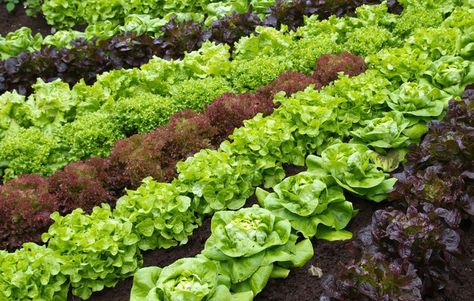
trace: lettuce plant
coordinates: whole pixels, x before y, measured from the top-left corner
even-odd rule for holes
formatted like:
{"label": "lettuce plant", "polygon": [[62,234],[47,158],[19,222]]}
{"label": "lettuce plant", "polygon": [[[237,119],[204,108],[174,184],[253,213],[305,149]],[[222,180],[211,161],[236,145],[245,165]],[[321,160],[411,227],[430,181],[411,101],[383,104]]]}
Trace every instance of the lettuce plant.
{"label": "lettuce plant", "polygon": [[5,251],[0,251],[0,268],[2,272],[0,275],[0,298],[3,300],[46,300],[59,301],[67,299],[69,288],[69,280],[61,271],[62,267],[69,258],[60,256],[57,252],[45,246],[41,246],[31,243],[26,243],[22,249],[13,253],[9,253]]}
{"label": "lettuce plant", "polygon": [[0,188],[0,216],[2,223],[0,226],[0,247],[5,248],[20,247],[23,242],[34,241],[39,241],[40,237],[40,232],[46,231],[52,221],[49,216],[53,212],[57,210],[57,198],[48,191],[48,186],[47,179],[39,175],[24,175],[7,183]]}
{"label": "lettuce plant", "polygon": [[403,83],[414,80],[421,77],[422,73],[426,71],[431,62],[428,53],[418,48],[416,48],[405,46],[405,47],[390,49],[382,49],[379,53],[371,55],[366,58],[368,65],[375,68],[387,77],[387,79],[394,80],[400,83]]}
{"label": "lettuce plant", "polygon": [[182,244],[186,243],[193,230],[198,226],[201,218],[196,216],[194,210],[191,198],[179,194],[179,191],[172,185],[168,183],[158,183],[150,178],[146,178],[143,185],[136,190],[131,190],[117,202],[116,210],[114,212],[114,217],[131,226],[130,231],[133,232],[129,235],[134,237],[134,246],[143,250],[162,248],[169,248],[178,244]]}
{"label": "lettuce plant", "polygon": [[440,117],[446,108],[451,95],[444,91],[433,86],[426,81],[423,80],[419,82],[409,82],[402,84],[398,90],[393,92],[387,100],[387,103],[390,108],[396,111],[409,115],[423,118],[424,117]]}
{"label": "lettuce plant", "polygon": [[418,277],[414,265],[400,260],[392,261],[388,261],[376,255],[367,254],[357,262],[352,261],[344,266],[340,273],[335,276],[331,275],[325,278],[322,283],[324,291],[319,301],[350,300],[357,300],[372,301],[385,300],[408,301],[422,301],[422,280]]}
{"label": "lettuce plant", "polygon": [[[192,201],[198,204],[198,212],[206,214],[214,211],[228,209],[240,209],[245,203],[246,199],[252,195],[253,191],[253,187],[261,183],[261,176],[259,176],[259,171],[252,168],[252,164],[250,160],[239,160],[220,150],[202,150],[185,161],[177,163],[178,177],[174,183],[182,193],[188,193],[195,199]],[[236,168],[240,171],[238,173],[234,172]]]}
{"label": "lettuce plant", "polygon": [[261,20],[255,13],[251,12],[245,13],[241,13],[233,12],[233,13],[213,22],[209,29],[211,33],[210,40],[220,43],[224,43],[233,47],[234,43],[238,42],[239,39],[245,36],[248,36],[255,31],[256,27],[262,24]]}
{"label": "lettuce plant", "polygon": [[315,237],[329,240],[346,239],[351,238],[351,233],[343,230],[351,219],[355,213],[350,202],[346,201],[342,189],[330,180],[311,175],[311,172],[304,172],[297,175],[287,178],[273,188],[274,192],[270,193],[257,187],[256,195],[261,206],[270,211],[277,216],[287,219],[291,222],[292,227],[298,232],[302,233],[304,237],[309,238]]}
{"label": "lettuce plant", "polygon": [[361,144],[349,143],[335,143],[324,150],[320,156],[309,156],[307,160],[308,168],[308,172],[312,172],[320,175],[330,175],[334,181],[343,188],[358,195],[362,195],[374,201],[383,201],[386,197],[386,193],[390,191],[394,184],[396,179],[389,177],[380,166],[375,163],[376,153],[370,150],[365,146]]}
{"label": "lettuce plant", "polygon": [[361,127],[350,132],[353,137],[353,142],[364,143],[377,149],[381,149],[402,148],[408,146],[411,141],[420,137],[426,131],[424,126],[414,126],[409,129],[410,120],[404,117],[402,113],[393,110],[392,112],[384,113],[382,117],[369,120],[365,120],[360,123]]}
{"label": "lettuce plant", "polygon": [[345,51],[337,55],[332,54],[322,55],[317,62],[315,69],[314,77],[323,85],[326,85],[335,80],[338,79],[338,75],[341,71],[349,77],[361,74],[367,69],[363,58],[352,54],[346,51]]}
{"label": "lettuce plant", "polygon": [[214,262],[202,256],[197,258],[183,258],[163,268],[155,267],[149,267],[138,270],[135,274],[130,300],[133,301],[165,301],[184,300],[197,301],[201,300],[206,301],[210,301],[253,300],[253,294],[249,293],[237,294],[232,294],[229,289],[228,282],[219,275],[219,266]]}
{"label": "lettuce plant", "polygon": [[434,85],[453,95],[461,96],[466,84],[474,82],[474,62],[467,60],[462,59],[464,58],[453,56],[445,56],[432,63],[429,69],[425,73]]}
{"label": "lettuce plant", "polygon": [[73,294],[84,299],[89,298],[92,292],[101,290],[105,287],[113,287],[118,280],[131,275],[142,263],[142,258],[137,245],[139,238],[132,230],[134,225],[128,221],[124,222],[112,217],[110,206],[103,203],[102,207],[95,207],[91,215],[85,215],[82,209],[77,209],[67,216],[62,217],[56,212],[50,216],[55,222],[42,237],[44,242],[48,242],[48,248],[65,257],[60,267],[60,273],[70,280]]}
{"label": "lettuce plant", "polygon": [[210,259],[218,262],[222,274],[230,279],[231,290],[239,293],[250,292],[256,295],[264,288],[269,278],[274,277],[278,278],[287,276],[290,267],[302,267],[313,255],[313,249],[309,238],[297,243],[297,236],[291,233],[291,225],[289,221],[274,215],[269,211],[255,205],[250,208],[245,208],[238,211],[221,211],[216,213],[211,222],[211,235],[206,242],[202,255]]}

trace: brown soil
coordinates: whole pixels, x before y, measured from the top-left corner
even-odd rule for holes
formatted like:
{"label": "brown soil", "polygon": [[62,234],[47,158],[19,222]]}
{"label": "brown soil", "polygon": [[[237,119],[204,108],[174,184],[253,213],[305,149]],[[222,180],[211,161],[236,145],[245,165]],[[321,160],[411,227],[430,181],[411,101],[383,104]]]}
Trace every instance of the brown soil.
{"label": "brown soil", "polygon": [[51,33],[51,27],[46,22],[46,21],[42,15],[38,15],[37,17],[30,17],[26,15],[23,7],[20,3],[16,6],[15,10],[9,13],[6,9],[4,3],[0,3],[0,34],[4,36],[8,33],[16,30],[24,26],[31,28],[34,34],[39,32],[44,35],[47,35]]}

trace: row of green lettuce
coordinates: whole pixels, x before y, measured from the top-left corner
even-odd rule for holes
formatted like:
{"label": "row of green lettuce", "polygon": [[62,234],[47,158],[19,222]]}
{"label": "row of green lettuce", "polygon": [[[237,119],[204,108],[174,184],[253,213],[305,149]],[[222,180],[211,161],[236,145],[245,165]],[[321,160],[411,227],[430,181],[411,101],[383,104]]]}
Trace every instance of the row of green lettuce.
{"label": "row of green lettuce", "polygon": [[29,95],[32,91],[32,86],[37,82],[38,78],[48,81],[59,78],[70,85],[74,85],[82,79],[88,84],[94,83],[97,74],[116,69],[139,67],[147,62],[154,56],[168,59],[181,59],[186,52],[191,52],[199,49],[206,40],[221,44],[227,44],[233,49],[234,43],[243,37],[254,33],[257,26],[262,25],[278,28],[283,24],[294,30],[303,25],[305,16],[318,15],[318,19],[325,19],[332,15],[339,17],[350,14],[359,6],[365,3],[371,3],[375,0],[365,0],[355,3],[348,0],[343,0],[340,5],[325,3],[321,3],[317,5],[305,1],[303,5],[299,2],[291,3],[279,2],[266,13],[263,22],[254,12],[242,13],[233,13],[217,20],[209,26],[192,21],[179,22],[172,20],[161,28],[162,34],[159,38],[153,38],[145,34],[137,36],[136,33],[127,32],[123,34],[119,34],[99,42],[80,39],[73,42],[74,46],[70,48],[43,47],[40,51],[30,52],[24,52],[17,56],[0,63],[0,93],[14,90],[23,95]]}
{"label": "row of green lettuce", "polygon": [[[144,34],[156,37],[163,35],[164,29],[170,26],[168,22],[180,23],[184,22],[193,23],[198,22],[199,27],[204,27],[213,32],[222,31],[216,35],[221,36],[220,40],[234,39],[235,34],[227,32],[227,30],[245,32],[249,29],[253,30],[256,25],[261,24],[267,26],[279,28],[283,23],[294,29],[303,24],[303,17],[318,14],[321,20],[333,15],[339,17],[353,13],[356,7],[366,4],[380,4],[381,0],[364,0],[355,2],[350,0],[345,0],[334,2],[328,2],[297,0],[295,1],[277,1],[266,10],[265,14],[256,14],[252,7],[248,7],[249,12],[244,14],[233,11],[230,15],[225,11],[226,16],[222,18],[212,15],[204,16],[200,14],[191,14],[176,12],[163,18],[155,18],[149,15],[130,14],[118,25],[110,21],[105,21],[89,25],[83,32],[72,30],[61,30],[44,37],[39,34],[33,35],[29,28],[24,27],[9,33],[4,38],[0,36],[0,59],[4,60],[12,56],[16,56],[22,52],[30,52],[53,46],[57,48],[70,47],[73,42],[76,48],[77,41],[84,39],[88,41],[93,40],[98,41],[111,39],[114,35],[132,32],[138,35]],[[388,3],[389,11],[399,13],[402,8],[395,0]],[[236,19],[229,23],[229,19],[241,15]]]}
{"label": "row of green lettuce", "polygon": [[[7,33],[4,37],[0,36],[0,59],[5,60],[11,57],[16,56],[22,52],[31,52],[40,50],[42,46],[54,46],[58,48],[68,47],[72,47],[71,41],[83,38],[87,40],[91,40],[95,38],[99,40],[105,40],[119,33],[132,32],[137,33],[137,35],[143,34],[147,34],[155,37],[161,33],[161,27],[168,22],[170,18],[166,18],[162,19],[152,18],[148,15],[138,15],[134,14],[126,17],[124,21],[123,25],[115,25],[109,22],[106,22],[88,26],[84,31],[70,30],[57,30],[54,34],[43,36],[39,33],[33,35],[31,29],[27,27],[23,27],[13,32]],[[176,20],[187,20],[188,18],[181,17]]]}
{"label": "row of green lettuce", "polygon": [[144,14],[156,17],[166,17],[171,14],[185,15],[202,20],[209,15],[211,20],[224,15],[235,11],[240,12],[246,12],[250,6],[254,12],[260,13],[264,13],[268,7],[275,4],[275,0],[203,0],[199,1],[177,0],[166,0],[162,1],[148,0],[130,1],[126,2],[122,1],[107,1],[101,0],[97,1],[57,0],[44,0],[42,7],[42,12],[49,24],[59,28],[69,28],[77,24],[96,24],[104,21],[108,21],[119,25],[128,15],[135,14]]}
{"label": "row of green lettuce", "polygon": [[[265,118],[259,115],[247,122],[231,136],[232,141],[223,142],[218,150],[204,150],[178,164],[178,177],[171,183],[159,183],[147,178],[141,187],[121,198],[113,211],[109,206],[96,207],[91,215],[85,214],[79,209],[64,217],[53,214],[54,223],[43,237],[47,245],[25,244],[23,248],[13,253],[1,252],[0,259],[0,292],[3,298],[19,300],[31,299],[64,300],[70,287],[75,295],[87,298],[92,293],[114,285],[118,280],[132,275],[142,264],[141,251],[184,244],[205,215],[227,209],[235,210],[241,208],[257,187],[263,184],[268,187],[278,184],[284,176],[282,163],[302,165],[307,154],[318,153],[318,157],[308,160],[320,178],[327,177],[345,189],[374,200],[380,201],[393,183],[386,172],[395,168],[405,147],[411,142],[416,142],[425,131],[424,122],[442,116],[449,97],[457,97],[459,83],[472,81],[472,62],[457,56],[458,49],[436,39],[425,39],[423,43],[414,43],[409,39],[403,47],[386,49],[368,57],[370,69],[362,75],[352,78],[342,77],[334,84],[318,92],[310,88],[289,98],[279,95],[276,100],[280,105],[273,114]],[[424,29],[434,35],[450,29],[469,30],[473,24],[466,21],[473,11],[466,8],[453,8],[455,12],[438,28]],[[276,202],[277,196],[259,192],[262,204],[285,214]],[[356,143],[360,141],[372,146],[376,153]],[[282,183],[283,198],[290,197]],[[339,139],[347,140],[352,137],[351,143],[341,143]],[[300,228],[300,232],[311,233],[309,229]],[[287,205],[280,206],[294,213]]]}
{"label": "row of green lettuce", "polygon": [[[184,108],[201,109],[214,98],[225,92],[240,92],[252,90],[271,81],[283,71],[294,70],[308,73],[313,70],[316,59],[324,53],[334,53],[346,49],[357,54],[366,55],[377,51],[384,47],[400,45],[404,39],[421,24],[426,27],[436,26],[443,20],[444,6],[428,10],[419,5],[410,5],[401,16],[387,14],[386,4],[375,6],[368,6],[358,9],[356,18],[333,18],[320,22],[316,16],[306,19],[306,25],[293,32],[262,27],[257,30],[258,35],[242,38],[235,46],[235,55],[231,60],[227,46],[206,43],[201,50],[189,54],[181,61],[170,61],[155,59],[140,69],[113,71],[100,76],[94,85],[88,86],[82,82],[77,84],[71,89],[61,81],[49,83],[40,82],[35,86],[36,92],[27,98],[16,93],[6,93],[0,96],[0,164],[0,175],[4,181],[25,173],[50,174],[70,162],[108,154],[115,141],[127,135],[151,130],[157,126],[166,123],[171,113]],[[465,58],[471,57],[472,53],[464,53],[470,46],[469,34],[450,28],[443,31],[444,40],[438,41],[443,45],[459,41],[451,52],[461,55]],[[415,34],[413,43],[421,44],[423,39],[434,39],[439,32],[432,33],[420,30]]]}
{"label": "row of green lettuce", "polygon": [[[352,190],[370,186],[381,196],[393,186],[395,179],[387,179],[387,175],[376,162],[379,155],[362,144],[352,143],[335,143],[322,152],[321,157],[311,155],[307,159],[307,171],[287,178],[275,186],[271,193],[259,188],[256,193],[260,206],[232,211],[221,211],[214,214],[211,223],[211,235],[206,242],[203,252],[193,258],[183,258],[163,268],[157,267],[147,267],[136,271],[130,300],[135,301],[171,300],[175,298],[207,300],[251,300],[262,291],[270,278],[287,278],[291,268],[301,267],[313,257],[313,246],[310,239],[314,237],[331,241],[351,238],[352,234],[344,229],[355,214],[352,203],[346,200],[342,187]],[[350,165],[368,163],[365,176],[359,178],[354,169],[342,175],[342,170],[350,170]],[[300,233],[304,238],[298,239]]]}
{"label": "row of green lettuce", "polygon": [[[195,2],[185,1],[191,10],[185,12],[180,6],[164,5],[166,13],[162,13],[150,11],[138,11],[128,12],[119,19],[111,19],[109,15],[103,13],[104,11],[97,8],[97,1],[91,7],[95,15],[106,18],[92,22],[82,31],[67,29],[59,30],[52,34],[43,37],[40,33],[33,35],[31,28],[23,27],[0,38],[0,59],[4,60],[10,57],[15,56],[24,51],[37,51],[43,46],[70,47],[73,40],[84,38],[88,40],[95,38],[101,40],[107,39],[118,33],[133,32],[140,34],[146,34],[157,37],[161,34],[161,28],[172,19],[179,21],[192,20],[210,25],[217,19],[234,12],[245,13],[250,9],[250,5],[244,5],[247,0],[241,0],[242,4],[234,1],[217,1],[208,6],[200,6],[205,3],[198,2],[199,9],[193,6]],[[56,8],[64,11],[56,15],[50,20],[61,18],[68,20],[71,15],[74,17],[78,16],[76,8],[72,5],[60,6]],[[275,4],[275,0],[252,0],[254,11],[262,15],[268,7]],[[114,6],[103,0],[102,5],[107,5],[107,11],[114,10]],[[59,28],[69,27],[71,26],[58,26],[59,22],[51,21],[49,23]],[[117,5],[138,5],[133,2],[122,2]],[[86,1],[77,1],[76,3],[92,5]],[[164,4],[152,1],[156,7]],[[48,7],[54,7],[53,0]]]}

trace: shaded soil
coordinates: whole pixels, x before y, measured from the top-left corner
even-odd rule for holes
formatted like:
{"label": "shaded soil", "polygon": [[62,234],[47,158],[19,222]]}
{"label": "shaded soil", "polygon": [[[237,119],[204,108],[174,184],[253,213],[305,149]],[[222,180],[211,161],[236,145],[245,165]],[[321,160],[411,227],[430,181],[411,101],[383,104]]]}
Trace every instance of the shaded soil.
{"label": "shaded soil", "polygon": [[[284,279],[271,279],[265,288],[255,299],[257,301],[288,301],[292,300],[305,301],[313,301],[318,300],[322,292],[321,280],[323,279],[325,274],[335,273],[338,267],[337,263],[349,259],[350,253],[347,247],[348,241],[340,241],[332,242],[313,239],[314,256],[311,261],[307,263],[304,267],[292,270],[288,278]],[[370,223],[372,214],[378,209],[385,208],[388,204],[377,204],[369,201],[358,199],[353,197],[349,197],[355,209],[360,211],[351,221],[347,228],[355,235],[360,230]],[[321,269],[323,277],[313,276],[309,271],[311,266]]]}
{"label": "shaded soil", "polygon": [[15,10],[9,13],[6,9],[4,3],[0,3],[0,34],[4,36],[8,33],[16,30],[24,26],[32,29],[33,34],[40,33],[43,35],[51,34],[51,27],[46,22],[46,21],[42,15],[38,15],[37,17],[30,17],[26,15],[23,7],[20,3],[16,6]]}
{"label": "shaded soil", "polygon": [[[335,273],[340,266],[350,259],[350,252],[348,247],[349,241],[330,242],[316,239],[313,241],[315,257],[302,268],[292,270],[288,278],[284,279],[271,279],[264,290],[254,299],[258,301],[317,301],[322,292],[322,280],[326,274]],[[444,290],[425,300],[430,301],[474,301],[474,218],[464,224],[462,239],[465,256],[455,260],[451,281]],[[202,226],[196,230],[186,245],[176,247],[166,250],[157,250],[144,253],[144,266],[157,266],[164,267],[183,257],[191,257],[197,255],[204,247],[204,243],[210,235],[210,217],[204,221]],[[386,208],[390,203],[379,204],[357,198],[351,195],[346,196],[359,211],[346,228],[355,234],[370,223],[372,215],[376,210]],[[115,288],[110,288],[94,294],[89,299],[95,301],[104,301],[108,300],[121,301],[129,301],[133,278],[129,278],[118,283]],[[298,167],[286,166],[285,169],[288,176],[301,172],[304,168]],[[323,277],[312,276],[309,270],[311,266],[321,269]],[[247,201],[247,207],[256,203],[256,199],[254,195]],[[67,301],[79,301],[80,299],[70,295]]]}

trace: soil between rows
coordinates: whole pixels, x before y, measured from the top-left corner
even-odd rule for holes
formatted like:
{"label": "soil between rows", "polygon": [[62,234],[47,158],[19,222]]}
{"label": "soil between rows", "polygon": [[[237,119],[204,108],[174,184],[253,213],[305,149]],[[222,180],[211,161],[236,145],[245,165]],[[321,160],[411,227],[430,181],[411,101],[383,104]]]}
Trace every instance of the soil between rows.
{"label": "soil between rows", "polygon": [[33,34],[40,33],[44,36],[51,33],[51,26],[49,26],[43,16],[40,14],[36,17],[30,17],[25,14],[25,11],[21,3],[16,5],[15,10],[9,13],[6,9],[4,3],[0,3],[0,34],[4,36],[8,33],[16,30],[24,26],[28,27],[32,29]]}

